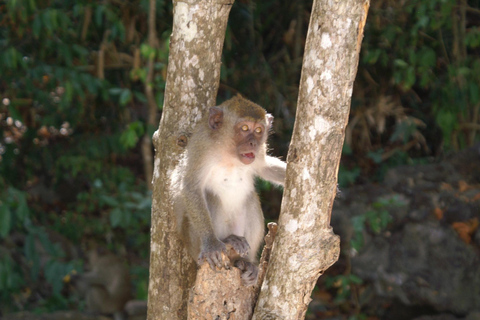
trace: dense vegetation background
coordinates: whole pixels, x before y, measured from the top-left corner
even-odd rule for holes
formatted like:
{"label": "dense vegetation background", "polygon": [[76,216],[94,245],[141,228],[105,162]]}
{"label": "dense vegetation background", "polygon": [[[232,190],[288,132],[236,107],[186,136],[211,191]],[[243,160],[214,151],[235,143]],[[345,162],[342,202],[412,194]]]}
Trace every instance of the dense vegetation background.
{"label": "dense vegetation background", "polygon": [[[150,201],[149,185],[143,160],[149,153],[139,145],[142,138],[152,134],[156,127],[148,124],[147,85],[154,85],[157,122],[160,118],[172,21],[172,5],[170,1],[158,0],[156,18],[158,45],[148,44],[148,0],[117,1],[63,0],[8,0],[0,3],[0,314],[23,310],[46,312],[77,307],[81,299],[68,283],[68,276],[84,269],[86,252],[93,247],[102,246],[129,260],[136,299],[147,299]],[[478,0],[426,0],[422,1],[372,0],[367,22],[339,179],[342,187],[382,179],[386,169],[397,165],[433,161],[450,152],[472,145],[478,140],[480,99],[480,12]],[[263,106],[276,117],[271,145],[273,154],[285,157],[294,121],[304,42],[308,26],[311,1],[266,0],[262,1],[238,0],[232,10],[224,49],[219,102],[239,92]],[[281,193],[264,184],[259,184],[267,218],[274,219],[278,213]],[[153,79],[149,82],[147,64],[152,57],[155,61]],[[336,300],[339,305],[347,300],[344,295]]]}

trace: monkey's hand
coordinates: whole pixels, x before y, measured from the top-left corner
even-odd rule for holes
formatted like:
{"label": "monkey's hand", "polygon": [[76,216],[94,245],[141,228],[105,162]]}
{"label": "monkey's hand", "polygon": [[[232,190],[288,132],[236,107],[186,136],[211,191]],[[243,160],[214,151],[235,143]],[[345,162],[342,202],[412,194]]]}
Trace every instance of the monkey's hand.
{"label": "monkey's hand", "polygon": [[246,257],[250,249],[250,247],[248,243],[244,237],[237,236],[232,234],[223,240],[224,243],[230,245],[236,252],[240,257]]}
{"label": "monkey's hand", "polygon": [[[202,248],[199,257],[197,261],[198,265],[202,265],[204,261],[207,261],[212,269],[215,270],[215,266],[220,268],[224,267],[228,269],[230,267],[229,263],[229,259],[225,257],[227,257],[227,248],[225,244],[217,239],[212,239],[214,240],[209,240],[202,243]],[[224,254],[222,258],[222,253]]]}
{"label": "monkey's hand", "polygon": [[248,261],[241,259],[234,262],[234,266],[240,269],[242,273],[241,275],[242,281],[245,286],[251,286],[256,284],[258,275],[258,267],[254,264]]}

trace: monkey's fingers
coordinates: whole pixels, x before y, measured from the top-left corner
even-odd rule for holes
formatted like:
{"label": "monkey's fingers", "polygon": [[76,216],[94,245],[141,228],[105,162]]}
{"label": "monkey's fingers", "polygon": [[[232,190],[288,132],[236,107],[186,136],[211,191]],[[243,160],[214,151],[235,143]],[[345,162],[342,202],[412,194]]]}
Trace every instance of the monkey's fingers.
{"label": "monkey's fingers", "polygon": [[247,261],[239,260],[235,262],[235,266],[239,268],[242,272],[241,276],[243,284],[247,286],[255,285],[257,281],[258,275],[258,267],[252,263]]}
{"label": "monkey's fingers", "polygon": [[221,268],[223,267],[227,269],[230,268],[229,260],[227,256],[221,251],[214,251],[210,252],[206,252],[201,254],[198,260],[198,264],[201,265],[205,261],[209,264],[212,270],[215,270],[216,267]]}
{"label": "monkey's fingers", "polygon": [[242,257],[246,257],[247,256],[250,249],[250,246],[244,237],[239,236],[235,235],[231,235],[222,241],[225,243],[231,245],[234,250]]}

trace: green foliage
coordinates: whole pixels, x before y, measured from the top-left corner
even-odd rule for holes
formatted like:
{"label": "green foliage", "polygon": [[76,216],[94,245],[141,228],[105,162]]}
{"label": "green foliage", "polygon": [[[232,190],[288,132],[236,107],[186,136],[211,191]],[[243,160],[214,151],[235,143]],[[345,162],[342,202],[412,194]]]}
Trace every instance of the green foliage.
{"label": "green foliage", "polygon": [[[417,97],[417,101],[402,100],[405,104],[424,119],[432,117],[443,132],[443,142],[445,147],[462,148],[478,140],[478,136],[472,128],[471,123],[478,123],[479,94],[478,85],[480,81],[478,48],[480,44],[479,24],[468,16],[462,17],[462,6],[478,7],[478,0],[459,5],[455,0],[434,0],[432,1],[411,1],[405,5],[392,1],[384,1],[382,5],[371,8],[363,42],[360,68],[364,68],[377,83],[394,81],[389,91],[401,94],[414,93]],[[361,76],[357,81],[363,81]]]}
{"label": "green foliage", "polygon": [[25,284],[25,279],[21,273],[17,266],[13,260],[10,256],[6,254],[2,254],[2,256],[0,259],[0,302],[5,303],[9,303],[12,295],[16,293],[20,293]]}
{"label": "green foliage", "polygon": [[148,268],[143,267],[139,266],[135,266],[131,268],[132,280],[133,282],[137,284],[136,287],[136,297],[139,299],[143,300],[147,300],[148,296]]}
{"label": "green foliage", "polygon": [[[79,299],[64,278],[75,271],[81,272],[83,263],[78,252],[70,252],[72,247],[79,251],[87,249],[92,242],[118,252],[133,251],[133,257],[148,261],[151,195],[141,177],[143,172],[138,141],[146,134],[152,134],[154,129],[147,125],[149,113],[145,85],[155,86],[155,97],[160,109],[162,104],[171,20],[165,18],[172,8],[171,2],[157,1],[157,32],[161,35],[158,49],[147,46],[149,0],[141,0],[116,4],[85,1],[60,1],[42,2],[27,0],[11,0],[0,7],[0,212],[0,313],[24,309],[43,312],[76,307]],[[148,271],[145,267],[134,267],[136,289],[141,298],[146,298]],[[146,58],[155,57],[153,81],[146,85],[147,66]]]}
{"label": "green foliage", "polygon": [[345,188],[345,187],[353,185],[358,177],[359,177],[361,171],[359,167],[354,167],[353,169],[349,170],[343,166],[341,164],[340,166],[338,176],[338,183],[340,187],[341,188]]}
{"label": "green foliage", "polygon": [[144,127],[140,121],[135,121],[137,122],[130,123],[127,127],[127,128],[122,134],[120,138],[120,141],[125,148],[130,148],[134,147],[137,143],[141,136],[143,136],[145,128]]}
{"label": "green foliage", "polygon": [[9,235],[11,230],[15,227],[20,227],[24,225],[29,222],[30,216],[29,208],[28,207],[25,193],[12,187],[8,187],[6,191],[0,194],[0,239],[5,238]]}
{"label": "green foliage", "polygon": [[[7,238],[12,231],[22,235],[23,241],[23,248],[20,252],[17,247],[13,252],[4,252],[0,259],[0,304],[11,302],[12,296],[21,297],[28,297],[32,289],[27,286],[31,284],[26,281],[35,282],[39,280],[39,276],[43,275],[51,290],[51,297],[44,300],[42,304],[48,304],[51,298],[63,302],[64,306],[69,300],[61,295],[61,291],[64,285],[63,278],[74,269],[79,270],[79,262],[74,260],[68,262],[64,261],[65,253],[58,243],[53,243],[44,228],[31,223],[33,216],[27,204],[27,194],[10,186],[0,197],[1,224],[2,238]],[[19,261],[13,259],[21,253],[25,261],[24,269],[14,265]],[[4,249],[0,246],[0,252]]]}
{"label": "green foliage", "polygon": [[397,196],[392,197],[388,197],[380,198],[371,205],[371,209],[362,214],[354,216],[351,220],[354,233],[350,244],[351,248],[358,252],[360,251],[364,244],[364,233],[368,230],[374,234],[380,234],[385,230],[392,221],[392,217],[389,210],[400,207],[405,206],[405,203]]}
{"label": "green foliage", "polygon": [[362,280],[357,276],[353,274],[345,274],[347,275],[327,276],[325,278],[325,284],[326,288],[331,288],[336,289],[337,293],[335,297],[335,302],[339,304],[345,302],[350,298],[351,294],[352,286],[362,284]]}

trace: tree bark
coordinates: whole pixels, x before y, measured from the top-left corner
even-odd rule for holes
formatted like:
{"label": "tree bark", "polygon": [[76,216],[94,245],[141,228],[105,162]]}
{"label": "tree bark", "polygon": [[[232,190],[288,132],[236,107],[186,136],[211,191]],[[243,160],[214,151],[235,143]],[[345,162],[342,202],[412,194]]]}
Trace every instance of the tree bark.
{"label": "tree bark", "polygon": [[154,163],[152,215],[149,294],[147,319],[151,320],[158,319],[186,319],[188,292],[194,282],[196,266],[183,247],[176,233],[172,203],[171,185],[170,176],[183,150],[190,130],[208,106],[214,106],[219,84],[221,57],[228,15],[234,0],[188,0],[184,1],[174,1],[174,18],[172,35],[170,41],[170,50],[163,113],[159,128],[152,138],[156,150]]}
{"label": "tree bark", "polygon": [[195,284],[190,293],[190,297],[188,305],[188,319],[201,320],[226,320],[230,319],[245,320],[251,319],[256,301],[259,293],[259,287],[263,281],[266,270],[270,259],[270,255],[278,224],[270,222],[268,226],[269,231],[265,238],[266,243],[263,249],[259,265],[259,270],[257,282],[256,286],[245,286],[241,280],[241,271],[236,268],[212,270],[208,264],[202,265],[197,274]]}
{"label": "tree bark", "polygon": [[330,216],[337,188],[337,177],[340,158],[350,106],[350,101],[359,58],[359,53],[370,0],[314,0],[306,43],[294,130],[287,160],[287,177],[279,223],[279,228],[266,278],[263,284],[253,319],[303,319],[310,301],[310,295],[319,276],[339,258],[339,237],[334,235],[330,226]]}

